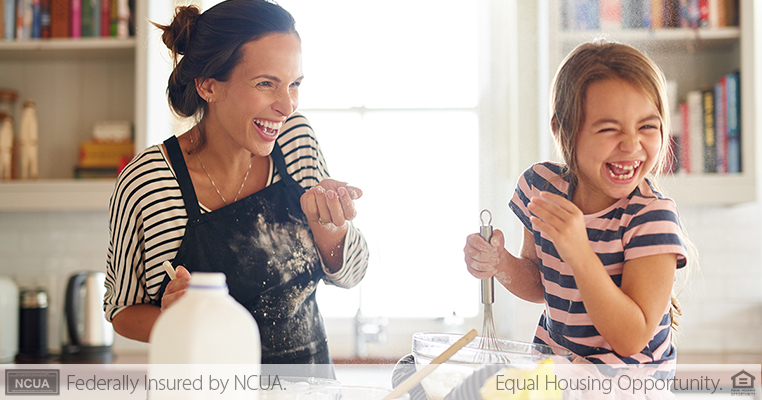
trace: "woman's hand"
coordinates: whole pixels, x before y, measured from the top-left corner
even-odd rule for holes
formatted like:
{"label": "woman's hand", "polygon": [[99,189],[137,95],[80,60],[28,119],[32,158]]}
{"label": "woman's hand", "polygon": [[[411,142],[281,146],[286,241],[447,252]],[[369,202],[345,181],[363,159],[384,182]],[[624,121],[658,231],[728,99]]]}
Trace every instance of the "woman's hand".
{"label": "woman's hand", "polygon": [[586,249],[588,253],[592,252],[589,241],[582,211],[572,202],[561,196],[547,192],[543,192],[538,196],[533,197],[528,206],[529,211],[533,214],[530,218],[533,225],[542,233],[551,239],[560,257],[568,264],[573,267],[583,260],[583,258],[591,254],[584,254]]}
{"label": "woman's hand", "polygon": [[301,207],[311,226],[319,225],[323,226],[331,224],[337,227],[343,227],[347,221],[355,218],[357,213],[353,202],[362,196],[362,191],[358,188],[346,185],[347,183],[338,181],[331,179],[325,179],[316,186],[305,192],[301,197]]}
{"label": "woman's hand", "polygon": [[176,278],[170,281],[167,285],[161,301],[161,309],[164,311],[177,301],[181,297],[185,294],[190,283],[191,275],[187,269],[182,266],[178,266],[176,269]]}
{"label": "woman's hand", "polygon": [[489,243],[477,233],[472,234],[467,237],[466,245],[464,249],[465,259],[468,271],[475,277],[481,279],[486,279],[492,277],[497,273],[500,260],[500,254],[504,246],[504,235],[499,229],[495,229]]}

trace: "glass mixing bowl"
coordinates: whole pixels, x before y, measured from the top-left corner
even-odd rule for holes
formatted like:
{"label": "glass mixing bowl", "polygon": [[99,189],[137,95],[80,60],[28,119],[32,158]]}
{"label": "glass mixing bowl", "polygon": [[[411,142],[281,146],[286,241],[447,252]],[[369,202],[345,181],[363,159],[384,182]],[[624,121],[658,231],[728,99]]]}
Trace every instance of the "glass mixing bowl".
{"label": "glass mixing bowl", "polygon": [[[260,400],[264,399],[273,400],[379,400],[391,393],[391,390],[381,388],[358,386],[352,386],[333,384],[325,385],[315,384],[314,385],[286,388],[282,390],[279,388],[260,392]],[[409,400],[409,395],[405,392],[402,396],[394,398],[396,400]]]}
{"label": "glass mixing bowl", "polygon": [[[446,362],[441,365],[421,382],[423,387],[430,399],[435,400],[443,399],[451,390],[482,365],[487,364],[504,364],[534,366],[549,358],[560,364],[571,363],[572,353],[561,348],[519,341],[500,339],[494,340],[498,350],[485,350],[483,344],[486,339],[477,337],[456,353]],[[446,333],[415,333],[413,337],[413,345],[412,352],[415,358],[416,368],[420,369],[442,353],[458,340],[463,335]]]}

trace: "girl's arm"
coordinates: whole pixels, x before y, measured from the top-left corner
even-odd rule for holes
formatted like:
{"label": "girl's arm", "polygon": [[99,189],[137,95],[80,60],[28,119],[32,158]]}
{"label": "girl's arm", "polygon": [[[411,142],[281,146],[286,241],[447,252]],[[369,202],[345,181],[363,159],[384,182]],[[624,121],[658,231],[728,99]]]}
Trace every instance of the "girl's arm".
{"label": "girl's arm", "polygon": [[666,253],[638,258],[625,263],[623,271],[621,287],[617,287],[605,270],[597,256],[593,253],[595,260],[572,267],[577,285],[588,313],[595,327],[616,353],[623,356],[630,356],[643,350],[652,338],[669,304],[670,300],[677,260],[677,255]]}
{"label": "girl's arm", "polygon": [[518,258],[514,256],[504,248],[504,235],[498,228],[494,231],[491,241],[487,242],[478,234],[469,235],[464,250],[467,267],[470,273],[480,279],[486,279],[494,275],[502,285],[516,296],[530,302],[539,303],[544,302],[544,291],[542,286],[533,236],[531,232],[524,227],[522,247]]}
{"label": "girl's arm", "polygon": [[530,220],[541,232],[552,239],[559,255],[571,268],[586,309],[595,327],[616,353],[622,356],[630,356],[641,351],[652,338],[669,303],[677,261],[677,254],[667,253],[642,257],[628,261],[624,264],[621,288],[614,283],[598,257],[589,244],[583,213],[570,201],[560,196],[545,192],[531,200],[528,208],[534,214]]}

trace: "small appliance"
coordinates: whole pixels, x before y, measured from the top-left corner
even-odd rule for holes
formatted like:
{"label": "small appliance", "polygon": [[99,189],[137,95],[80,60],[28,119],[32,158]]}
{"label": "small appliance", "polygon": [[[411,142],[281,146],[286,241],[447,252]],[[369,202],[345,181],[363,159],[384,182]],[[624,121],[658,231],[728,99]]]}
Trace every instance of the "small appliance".
{"label": "small appliance", "polygon": [[113,353],[112,348],[114,336],[113,326],[105,318],[103,308],[103,300],[105,293],[105,273],[92,271],[75,273],[69,278],[65,295],[64,314],[65,326],[61,351],[61,362],[97,362],[106,363],[113,361]]}
{"label": "small appliance", "polygon": [[18,359],[24,361],[43,360],[48,357],[48,298],[47,294],[43,289],[35,288],[31,288],[21,290],[20,297],[19,322],[19,344]]}
{"label": "small appliance", "polygon": [[7,277],[0,276],[0,363],[6,363],[13,362],[16,356],[18,349],[19,325],[19,292],[18,287],[14,281]]}

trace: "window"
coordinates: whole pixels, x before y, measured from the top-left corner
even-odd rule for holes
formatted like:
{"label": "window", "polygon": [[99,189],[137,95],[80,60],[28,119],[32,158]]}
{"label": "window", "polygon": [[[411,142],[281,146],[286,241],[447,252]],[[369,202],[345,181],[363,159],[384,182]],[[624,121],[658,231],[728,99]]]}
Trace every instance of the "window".
{"label": "window", "polygon": [[371,264],[367,276],[359,288],[350,291],[323,286],[318,292],[322,312],[327,317],[348,317],[354,315],[362,303],[362,314],[392,317],[416,317],[475,316],[478,312],[478,282],[466,272],[462,251],[466,235],[478,230],[478,131],[478,90],[477,1],[451,1],[400,0],[379,2],[344,0],[281,0],[280,4],[294,15],[303,45],[305,79],[300,90],[300,111],[310,119],[323,149],[332,176],[364,189],[364,197],[358,201],[358,217],[355,222],[365,235],[371,249]]}

